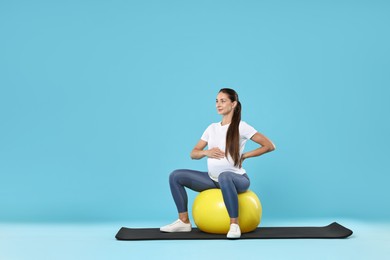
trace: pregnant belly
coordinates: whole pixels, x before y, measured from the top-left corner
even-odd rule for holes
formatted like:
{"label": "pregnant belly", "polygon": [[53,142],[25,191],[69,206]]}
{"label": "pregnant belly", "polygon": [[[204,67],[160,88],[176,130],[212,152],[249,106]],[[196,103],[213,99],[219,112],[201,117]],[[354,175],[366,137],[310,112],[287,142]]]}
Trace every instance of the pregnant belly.
{"label": "pregnant belly", "polygon": [[217,178],[220,173],[226,171],[233,171],[235,168],[226,158],[218,159],[209,158],[208,161],[208,170],[210,175]]}

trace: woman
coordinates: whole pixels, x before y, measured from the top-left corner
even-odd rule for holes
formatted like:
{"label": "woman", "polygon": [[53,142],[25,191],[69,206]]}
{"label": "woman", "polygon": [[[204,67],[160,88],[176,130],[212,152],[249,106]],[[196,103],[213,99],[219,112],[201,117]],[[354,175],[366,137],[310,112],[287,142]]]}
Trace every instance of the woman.
{"label": "woman", "polygon": [[[266,137],[258,132],[251,126],[241,120],[241,105],[237,93],[232,89],[224,88],[219,91],[216,100],[217,113],[223,116],[221,122],[211,124],[205,131],[197,144],[191,152],[191,159],[200,159],[204,157],[208,157],[208,172],[181,169],[172,172],[169,179],[171,192],[179,214],[179,219],[173,223],[159,229],[163,232],[191,232],[191,224],[189,220],[187,205],[188,201],[185,187],[200,192],[208,189],[217,188],[221,189],[223,197],[230,219],[230,229],[226,238],[240,238],[241,232],[238,221],[238,194],[247,191],[250,185],[250,181],[246,172],[241,166],[245,159],[262,155],[275,149],[274,144]],[[252,151],[243,153],[245,145],[248,138],[260,145],[260,147]],[[207,145],[208,149],[204,150]]]}

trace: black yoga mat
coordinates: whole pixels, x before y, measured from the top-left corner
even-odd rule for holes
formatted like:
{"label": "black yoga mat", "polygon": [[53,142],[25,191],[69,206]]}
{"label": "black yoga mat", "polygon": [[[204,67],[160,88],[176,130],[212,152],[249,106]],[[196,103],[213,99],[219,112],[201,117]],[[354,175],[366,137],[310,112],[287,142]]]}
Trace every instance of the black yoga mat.
{"label": "black yoga mat", "polygon": [[[306,239],[313,238],[320,239],[343,238],[349,237],[353,232],[345,227],[335,222],[323,227],[259,227],[255,230],[251,232],[242,234],[240,239]],[[193,228],[191,232],[166,233],[160,232],[159,228],[130,228],[122,227],[115,236],[117,240],[184,240],[207,239],[227,239],[226,235],[218,234],[211,234],[203,232],[196,228]]]}

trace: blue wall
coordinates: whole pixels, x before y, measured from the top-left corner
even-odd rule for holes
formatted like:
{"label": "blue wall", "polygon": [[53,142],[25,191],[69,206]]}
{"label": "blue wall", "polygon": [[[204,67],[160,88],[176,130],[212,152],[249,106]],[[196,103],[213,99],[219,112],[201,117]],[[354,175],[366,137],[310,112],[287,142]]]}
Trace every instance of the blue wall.
{"label": "blue wall", "polygon": [[277,147],[275,152],[245,162],[245,167],[252,179],[252,188],[263,202],[264,218],[342,217],[364,219],[388,219],[390,215],[388,184],[390,180],[389,151],[390,72],[389,1],[121,1],[1,1],[0,10],[0,221],[93,221],[174,219],[175,211],[167,181],[168,173],[177,168],[206,169],[206,160],[192,161],[188,155],[208,124],[219,120],[214,104],[217,91],[224,86],[237,89],[243,104],[243,119],[273,140]]}

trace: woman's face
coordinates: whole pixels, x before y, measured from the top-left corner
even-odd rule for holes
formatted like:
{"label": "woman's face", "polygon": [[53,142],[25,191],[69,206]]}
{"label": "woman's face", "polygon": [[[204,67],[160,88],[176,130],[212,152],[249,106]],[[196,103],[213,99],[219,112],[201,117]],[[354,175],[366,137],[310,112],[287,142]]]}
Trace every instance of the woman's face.
{"label": "woman's face", "polygon": [[219,92],[216,99],[216,106],[218,114],[222,115],[226,115],[232,112],[233,112],[236,102],[232,102],[227,94],[222,92]]}

